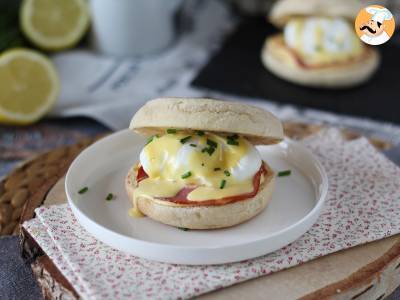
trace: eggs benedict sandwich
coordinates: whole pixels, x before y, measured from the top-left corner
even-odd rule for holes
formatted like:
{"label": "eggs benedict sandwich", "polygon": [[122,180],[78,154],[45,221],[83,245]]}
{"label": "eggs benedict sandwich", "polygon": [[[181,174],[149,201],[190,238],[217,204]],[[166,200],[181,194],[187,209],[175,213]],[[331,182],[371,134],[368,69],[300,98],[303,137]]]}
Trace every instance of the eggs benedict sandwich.
{"label": "eggs benedict sandwich", "polygon": [[266,207],[271,197],[274,186],[274,172],[262,158],[255,145],[266,145],[280,142],[283,138],[283,130],[281,122],[271,113],[256,107],[238,103],[208,99],[160,98],[148,102],[134,115],[129,128],[138,133],[149,136],[149,140],[140,152],[139,161],[131,168],[126,177],[125,184],[127,192],[133,204],[130,214],[134,216],[145,215],[159,222],[178,227],[192,229],[210,229],[228,227],[241,223],[254,217]]}
{"label": "eggs benedict sandwich", "polygon": [[276,76],[301,85],[324,88],[333,88],[350,87],[368,80],[377,68],[380,60],[379,53],[374,49],[364,44],[356,35],[353,24],[356,15],[361,8],[359,1],[349,0],[310,0],[306,1],[298,0],[282,0],[275,3],[268,19],[279,28],[283,28],[283,32],[267,38],[262,50],[261,57],[264,66]]}

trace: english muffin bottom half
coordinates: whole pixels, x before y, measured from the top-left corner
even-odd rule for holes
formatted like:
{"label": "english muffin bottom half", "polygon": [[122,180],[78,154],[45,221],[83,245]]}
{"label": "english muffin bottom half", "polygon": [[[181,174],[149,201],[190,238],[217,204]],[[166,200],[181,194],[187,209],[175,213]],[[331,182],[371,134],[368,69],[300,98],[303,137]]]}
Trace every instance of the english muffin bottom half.
{"label": "english muffin bottom half", "polygon": [[264,66],[272,73],[278,77],[300,85],[321,88],[345,88],[358,85],[366,81],[374,74],[380,63],[380,56],[378,52],[370,47],[364,47],[362,52],[358,56],[346,61],[338,62],[333,62],[330,64],[317,65],[311,66],[304,63],[299,55],[285,44],[282,34],[277,34],[266,39],[261,52],[261,59]]}

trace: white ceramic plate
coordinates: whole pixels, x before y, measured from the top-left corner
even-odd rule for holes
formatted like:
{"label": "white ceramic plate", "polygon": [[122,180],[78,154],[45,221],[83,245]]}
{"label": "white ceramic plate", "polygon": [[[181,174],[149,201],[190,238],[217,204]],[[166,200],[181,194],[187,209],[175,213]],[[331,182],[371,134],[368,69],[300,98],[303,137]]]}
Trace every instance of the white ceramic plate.
{"label": "white ceramic plate", "polygon": [[[140,151],[145,143],[145,139],[128,130],[124,130],[113,134],[95,143],[82,152],[72,164],[67,174],[65,185],[69,203],[78,220],[85,229],[98,239],[111,246],[134,255],[158,261],[181,264],[218,264],[239,261],[260,256],[276,250],[297,239],[309,229],[319,216],[327,193],[328,181],[324,169],[315,157],[300,144],[287,140],[278,145],[257,147],[263,158],[275,171],[291,169],[293,173],[287,177],[278,177],[272,199],[266,210],[251,220],[235,227],[217,230],[185,231],[159,223],[148,218],[133,218],[128,215],[128,211],[132,205],[125,193],[124,178],[130,168],[138,159]],[[106,201],[105,197],[110,192],[117,196],[113,201]],[[82,195],[77,192],[85,185],[90,189]]]}

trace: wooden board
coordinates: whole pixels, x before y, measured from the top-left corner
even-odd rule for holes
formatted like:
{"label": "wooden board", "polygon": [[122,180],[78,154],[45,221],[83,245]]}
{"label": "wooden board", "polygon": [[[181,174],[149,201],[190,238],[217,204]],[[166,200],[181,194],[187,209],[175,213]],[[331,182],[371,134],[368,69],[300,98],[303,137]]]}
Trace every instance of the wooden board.
{"label": "wooden board", "polygon": [[[297,298],[310,299],[382,299],[394,291],[400,284],[400,235],[378,241],[320,258],[302,265],[242,283],[231,287],[204,295],[198,298],[207,299],[289,299]],[[46,153],[20,166],[14,173],[21,177],[21,172],[27,173],[33,173],[31,168],[41,164],[42,184],[33,190],[29,189],[29,182],[21,182],[16,188],[26,187],[29,191],[29,196],[22,212],[20,222],[34,217],[33,209],[41,205],[48,205],[65,202],[64,181],[63,176],[72,160],[90,141],[56,150],[54,152]],[[23,256],[33,261],[32,269],[46,299],[78,299],[78,294],[26,231],[22,230],[21,235],[23,246]],[[322,126],[289,123],[285,127],[286,133],[289,137],[300,139],[319,130]],[[0,182],[0,197],[10,191],[5,188],[6,183],[11,181],[12,175]],[[376,140],[370,140],[378,149],[385,149],[391,146],[387,142]],[[343,132],[347,139],[357,138],[357,134],[350,132]],[[54,168],[54,158],[60,155],[58,168]],[[51,171],[43,171],[51,167]]]}

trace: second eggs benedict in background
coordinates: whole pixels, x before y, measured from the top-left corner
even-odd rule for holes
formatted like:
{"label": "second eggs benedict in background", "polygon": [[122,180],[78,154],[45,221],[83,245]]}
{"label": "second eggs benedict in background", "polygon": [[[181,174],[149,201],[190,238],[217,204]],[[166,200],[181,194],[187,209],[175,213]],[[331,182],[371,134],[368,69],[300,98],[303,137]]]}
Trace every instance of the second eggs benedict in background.
{"label": "second eggs benedict in background", "polygon": [[326,0],[311,0],[307,1],[295,0],[282,0],[277,1],[270,14],[269,18],[272,23],[283,30],[283,32],[267,38],[261,53],[262,62],[267,69],[279,77],[300,85],[324,88],[341,88],[354,86],[362,83],[369,79],[378,67],[380,59],[377,50],[369,47],[357,38],[353,24],[356,15],[361,8],[360,3],[354,0],[340,0],[336,1]]}

